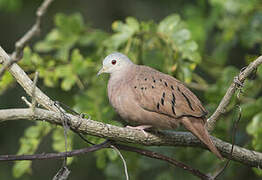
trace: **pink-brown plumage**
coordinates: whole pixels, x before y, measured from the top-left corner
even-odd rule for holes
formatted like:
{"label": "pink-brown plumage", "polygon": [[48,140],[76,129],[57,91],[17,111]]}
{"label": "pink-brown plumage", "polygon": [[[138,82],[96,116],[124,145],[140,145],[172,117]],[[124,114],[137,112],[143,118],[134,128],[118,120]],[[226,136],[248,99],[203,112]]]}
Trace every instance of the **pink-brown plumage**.
{"label": "pink-brown plumage", "polygon": [[[205,117],[207,112],[198,99],[191,91],[178,80],[168,75],[146,66],[137,65],[132,63],[127,57],[119,53],[113,53],[105,58],[103,65],[104,71],[110,73],[110,78],[108,84],[108,96],[111,104],[119,115],[130,124],[135,125],[148,125],[151,127],[158,129],[174,129],[181,123],[204,143],[207,145],[210,150],[220,158],[222,157],[212,142],[205,127],[206,119]],[[116,64],[111,63],[112,59],[116,61]]]}

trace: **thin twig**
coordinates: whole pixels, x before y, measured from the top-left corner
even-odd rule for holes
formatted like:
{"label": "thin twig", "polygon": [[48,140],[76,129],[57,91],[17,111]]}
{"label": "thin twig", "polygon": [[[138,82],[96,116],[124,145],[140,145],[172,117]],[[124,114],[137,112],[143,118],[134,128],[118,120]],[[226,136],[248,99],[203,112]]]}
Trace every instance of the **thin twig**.
{"label": "thin twig", "polygon": [[[60,108],[63,108],[64,110],[65,112],[65,110],[71,112],[69,113],[74,114],[79,116],[83,115],[77,112],[67,105],[59,101],[56,101],[55,104],[59,104]],[[84,118],[84,115],[83,116]]]}
{"label": "thin twig", "polygon": [[106,141],[100,144],[94,145],[90,147],[65,152],[53,153],[46,153],[30,155],[0,155],[0,161],[9,161],[26,160],[39,160],[56,159],[60,159],[65,157],[69,157],[76,156],[87,153],[96,151],[104,148],[108,148],[110,143]]}
{"label": "thin twig", "polygon": [[78,134],[81,139],[87,143],[92,145],[96,145],[95,144],[88,140],[80,133],[76,131],[73,131]]}
{"label": "thin twig", "polygon": [[25,98],[27,97],[22,96],[21,99],[25,102],[28,107],[31,107],[33,105]]}
{"label": "thin twig", "polygon": [[29,29],[25,35],[18,40],[15,44],[15,51],[12,53],[11,58],[10,58],[6,61],[2,63],[4,63],[1,69],[0,70],[0,80],[4,73],[6,69],[7,69],[14,63],[18,61],[22,58],[23,50],[27,43],[36,35],[40,32],[40,30],[41,20],[50,4],[51,4],[53,0],[45,0],[38,9],[36,13],[36,20],[34,25]]}
{"label": "thin twig", "polygon": [[[238,117],[234,122],[232,136],[232,147],[230,153],[232,158],[232,156],[235,144],[236,133],[237,131],[238,125],[242,115],[242,110],[241,106],[238,105],[239,110]],[[228,159],[226,163],[223,168],[216,173],[213,177],[213,179],[217,179],[220,175],[222,175],[225,170],[228,166],[231,160],[232,159]]]}
{"label": "thin twig", "polygon": [[[56,101],[55,104],[59,104],[59,107],[61,107],[61,105],[68,111],[73,114],[74,114],[78,115],[81,119],[81,121],[79,121],[79,125],[76,127],[80,126],[82,123],[84,119],[85,121],[85,116],[88,115],[88,118],[86,119],[90,120],[91,118],[91,116],[87,114],[81,113],[79,113],[74,110],[67,105],[61,102]],[[75,129],[70,129],[73,131],[77,134],[78,134],[81,139],[87,143],[91,145],[95,145],[95,144],[86,139],[81,133],[77,131],[77,128]]]}
{"label": "thin twig", "polygon": [[115,150],[122,160],[124,167],[125,172],[126,180],[129,180],[128,172],[126,162],[120,151],[113,145],[110,145],[111,148]]}
{"label": "thin twig", "polygon": [[239,82],[242,84],[243,84],[246,78],[261,64],[262,64],[262,56],[261,56],[251,63],[242,71],[240,73],[237,77],[238,81],[240,82],[233,81],[227,91],[220,103],[216,110],[212,115],[207,121],[207,128],[210,132],[211,131],[214,129],[216,121],[217,121],[219,116],[223,113],[230,102],[231,98],[234,94],[236,90],[237,90],[239,86]]}
{"label": "thin twig", "polygon": [[[65,149],[66,153],[68,149],[67,138],[67,133],[69,129],[68,122],[69,118],[70,119],[66,114],[65,110],[62,109],[58,103],[60,102],[55,102],[55,104],[59,110],[60,111],[60,115],[62,120],[62,123],[64,130],[65,145]],[[61,167],[66,167],[67,161],[67,157],[65,157],[63,162],[63,166]]]}
{"label": "thin twig", "polygon": [[147,150],[138,148],[125,145],[119,144],[114,144],[114,146],[120,149],[132,152],[135,152],[141,155],[156,159],[162,160],[167,162],[177,167],[184,169],[184,170],[189,172],[193,175],[205,180],[209,179],[211,178],[207,175],[203,173],[198,170],[191,167],[183,163],[171,158],[156,152],[154,152]]}

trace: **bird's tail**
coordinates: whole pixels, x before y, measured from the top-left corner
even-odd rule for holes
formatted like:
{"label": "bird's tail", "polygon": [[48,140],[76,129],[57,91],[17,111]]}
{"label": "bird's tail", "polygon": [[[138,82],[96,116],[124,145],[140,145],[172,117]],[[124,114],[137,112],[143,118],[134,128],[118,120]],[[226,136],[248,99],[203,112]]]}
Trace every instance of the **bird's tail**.
{"label": "bird's tail", "polygon": [[223,158],[220,153],[215,146],[212,141],[206,128],[205,127],[205,123],[203,119],[202,118],[188,117],[183,117],[181,118],[181,122],[185,127],[186,129],[190,131],[204,143],[218,158],[223,159]]}

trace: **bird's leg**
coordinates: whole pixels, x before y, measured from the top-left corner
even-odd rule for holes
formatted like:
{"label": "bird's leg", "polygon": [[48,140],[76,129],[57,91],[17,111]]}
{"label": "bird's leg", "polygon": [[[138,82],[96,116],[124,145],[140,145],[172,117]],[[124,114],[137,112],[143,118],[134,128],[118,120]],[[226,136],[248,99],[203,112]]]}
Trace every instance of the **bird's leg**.
{"label": "bird's leg", "polygon": [[126,128],[134,129],[142,131],[146,137],[148,137],[148,133],[147,133],[143,130],[146,129],[153,127],[150,125],[142,125],[138,126],[134,126],[136,127],[132,126],[126,126]]}

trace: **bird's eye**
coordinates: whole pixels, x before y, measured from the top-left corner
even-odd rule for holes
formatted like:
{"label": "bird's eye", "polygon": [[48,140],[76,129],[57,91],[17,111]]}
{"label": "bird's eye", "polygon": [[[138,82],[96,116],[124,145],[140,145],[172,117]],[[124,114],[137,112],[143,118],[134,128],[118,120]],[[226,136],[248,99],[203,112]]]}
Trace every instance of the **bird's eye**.
{"label": "bird's eye", "polygon": [[116,60],[112,60],[111,62],[113,66],[114,65],[116,64]]}

